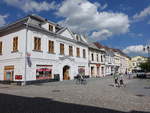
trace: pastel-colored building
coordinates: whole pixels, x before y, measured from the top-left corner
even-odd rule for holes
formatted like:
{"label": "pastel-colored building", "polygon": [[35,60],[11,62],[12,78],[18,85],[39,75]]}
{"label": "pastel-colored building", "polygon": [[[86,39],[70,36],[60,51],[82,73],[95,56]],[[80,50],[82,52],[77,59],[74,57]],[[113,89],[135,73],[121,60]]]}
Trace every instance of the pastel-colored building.
{"label": "pastel-colored building", "polygon": [[147,61],[149,59],[143,56],[133,56],[135,57],[131,57],[131,69],[132,71],[141,69],[139,67],[140,63],[143,63]]}

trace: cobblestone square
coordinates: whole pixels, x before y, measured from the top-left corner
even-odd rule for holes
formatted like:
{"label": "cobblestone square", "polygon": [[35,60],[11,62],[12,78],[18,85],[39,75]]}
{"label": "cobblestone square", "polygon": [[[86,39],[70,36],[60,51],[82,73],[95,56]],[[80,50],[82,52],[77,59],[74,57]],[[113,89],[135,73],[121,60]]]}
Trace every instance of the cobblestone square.
{"label": "cobblestone square", "polygon": [[48,83],[32,85],[24,86],[25,87],[20,86],[10,85],[4,85],[0,84],[0,113],[121,113],[140,113],[144,112],[145,113],[149,113],[150,111],[150,79],[130,79],[132,80],[125,79],[126,88],[125,86],[125,88],[121,87],[122,88],[113,87],[113,78],[111,77],[107,77],[103,78],[91,78],[87,80],[87,85],[78,85],[73,81],[52,82]]}

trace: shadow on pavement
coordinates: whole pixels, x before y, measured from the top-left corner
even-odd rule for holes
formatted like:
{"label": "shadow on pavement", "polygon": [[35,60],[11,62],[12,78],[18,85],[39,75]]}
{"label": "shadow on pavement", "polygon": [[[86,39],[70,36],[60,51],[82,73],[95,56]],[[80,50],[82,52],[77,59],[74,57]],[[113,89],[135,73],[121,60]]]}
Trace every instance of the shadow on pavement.
{"label": "shadow on pavement", "polygon": [[38,97],[34,98],[26,97],[17,96],[13,95],[3,94],[0,93],[0,113],[149,113],[147,112],[138,111],[124,112],[110,109],[95,107],[82,105],[67,103],[56,101],[53,100],[48,98],[42,98]]}

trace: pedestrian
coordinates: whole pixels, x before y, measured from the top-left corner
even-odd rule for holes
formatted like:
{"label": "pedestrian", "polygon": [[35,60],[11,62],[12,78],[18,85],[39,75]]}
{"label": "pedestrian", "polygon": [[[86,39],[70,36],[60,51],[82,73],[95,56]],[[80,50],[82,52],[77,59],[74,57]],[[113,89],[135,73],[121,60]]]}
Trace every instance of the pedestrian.
{"label": "pedestrian", "polygon": [[119,79],[120,85],[121,86],[125,87],[124,81],[122,76],[120,76],[120,81]]}
{"label": "pedestrian", "polygon": [[118,73],[116,71],[114,75],[113,74],[114,81],[114,85],[115,87],[119,87],[118,77]]}

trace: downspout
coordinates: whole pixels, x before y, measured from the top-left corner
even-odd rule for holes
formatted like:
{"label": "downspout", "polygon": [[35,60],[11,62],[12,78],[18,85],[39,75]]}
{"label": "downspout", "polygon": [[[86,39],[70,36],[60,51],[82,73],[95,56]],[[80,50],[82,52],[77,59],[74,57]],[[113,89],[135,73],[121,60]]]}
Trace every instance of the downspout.
{"label": "downspout", "polygon": [[26,27],[26,31],[25,44],[25,66],[24,70],[25,68],[24,73],[24,77],[23,86],[27,85],[26,84],[26,80],[27,68],[27,43],[28,39],[27,41],[28,35],[28,21],[30,20],[30,16],[29,18],[26,24],[25,23]]}

